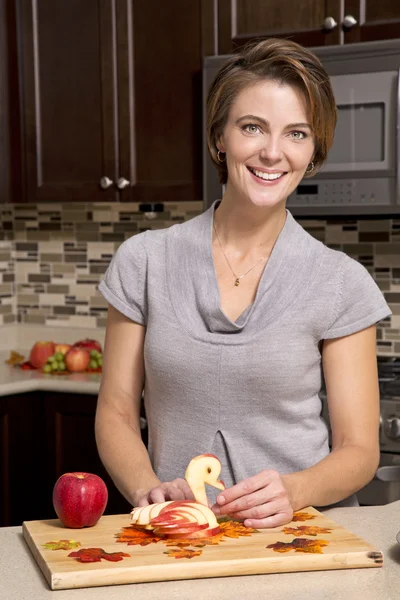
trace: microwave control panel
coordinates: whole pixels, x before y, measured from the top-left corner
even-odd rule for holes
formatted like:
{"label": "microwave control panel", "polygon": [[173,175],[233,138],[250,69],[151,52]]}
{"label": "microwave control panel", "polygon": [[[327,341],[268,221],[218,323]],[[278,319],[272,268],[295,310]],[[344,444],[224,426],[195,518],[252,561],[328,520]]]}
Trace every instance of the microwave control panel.
{"label": "microwave control panel", "polygon": [[300,207],[336,205],[361,206],[388,205],[393,194],[393,188],[394,180],[389,178],[371,179],[364,178],[355,180],[347,179],[306,180],[300,184],[294,192],[289,196],[287,205]]}

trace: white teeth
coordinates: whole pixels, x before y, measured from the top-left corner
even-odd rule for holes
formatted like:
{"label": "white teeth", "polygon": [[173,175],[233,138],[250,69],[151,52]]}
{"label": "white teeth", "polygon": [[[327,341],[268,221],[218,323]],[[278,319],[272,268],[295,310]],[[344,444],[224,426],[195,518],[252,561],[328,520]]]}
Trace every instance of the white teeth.
{"label": "white teeth", "polygon": [[256,176],[265,180],[275,180],[281,177],[285,173],[267,173],[253,169],[250,169]]}

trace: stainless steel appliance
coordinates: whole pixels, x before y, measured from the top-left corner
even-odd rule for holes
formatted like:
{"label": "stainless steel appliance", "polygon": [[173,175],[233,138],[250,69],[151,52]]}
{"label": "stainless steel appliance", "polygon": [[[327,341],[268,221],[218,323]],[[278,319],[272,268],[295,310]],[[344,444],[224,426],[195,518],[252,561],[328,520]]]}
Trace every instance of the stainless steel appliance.
{"label": "stainless steel appliance", "polygon": [[[334,143],[324,168],[312,178],[304,179],[288,199],[288,207],[295,216],[364,215],[390,215],[400,214],[400,39],[312,49],[320,58],[330,76],[338,109],[338,120]],[[222,195],[223,191],[205,145],[203,156],[203,177],[205,204],[206,208]],[[206,95],[212,80],[218,70],[227,59],[227,55],[204,58],[203,82],[204,108]]]}
{"label": "stainless steel appliance", "polygon": [[[383,505],[400,499],[400,358],[378,357],[378,364],[380,395],[380,464],[372,481],[356,494],[361,505]],[[324,405],[322,415],[329,427],[329,417],[324,389],[320,396]]]}

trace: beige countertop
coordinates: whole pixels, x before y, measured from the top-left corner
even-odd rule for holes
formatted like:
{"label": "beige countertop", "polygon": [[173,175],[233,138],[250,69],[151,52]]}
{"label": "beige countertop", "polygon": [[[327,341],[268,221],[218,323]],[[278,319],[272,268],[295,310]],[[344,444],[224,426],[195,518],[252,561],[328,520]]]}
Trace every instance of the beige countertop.
{"label": "beige countertop", "polygon": [[96,330],[75,328],[49,327],[23,326],[6,326],[0,327],[0,396],[10,395],[38,390],[98,395],[101,378],[101,374],[73,373],[66,375],[52,375],[37,371],[26,371],[4,364],[9,357],[11,349],[17,351],[28,359],[30,350],[35,341],[44,340],[49,340],[59,343],[72,343],[84,338],[98,339],[103,346],[104,342],[104,330]]}
{"label": "beige countertop", "polygon": [[385,561],[381,568],[370,568],[244,576],[188,580],[51,591],[48,585],[23,539],[21,527],[0,528],[0,581],[1,597],[5,600],[98,600],[192,600],[236,600],[240,598],[282,600],[379,600],[394,600],[400,598],[400,545],[396,541],[396,535],[400,528],[400,500],[385,506],[350,508],[338,508],[326,510],[326,514],[349,530],[357,534],[383,552]]}

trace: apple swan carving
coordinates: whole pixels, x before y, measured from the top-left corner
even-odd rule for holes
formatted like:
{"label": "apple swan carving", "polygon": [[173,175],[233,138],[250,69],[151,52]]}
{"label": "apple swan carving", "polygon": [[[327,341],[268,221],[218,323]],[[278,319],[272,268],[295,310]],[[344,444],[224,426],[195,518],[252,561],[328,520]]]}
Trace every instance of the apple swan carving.
{"label": "apple swan carving", "polygon": [[186,538],[190,539],[202,537],[207,537],[217,534],[220,530],[218,522],[214,514],[208,506],[205,483],[221,490],[225,489],[224,483],[218,479],[221,469],[221,464],[217,457],[211,454],[204,454],[193,458],[186,469],[185,478],[192,491],[196,501],[185,500],[177,501],[168,501],[135,508],[131,511],[131,517],[132,523],[145,529],[154,531],[155,535],[171,539]]}

